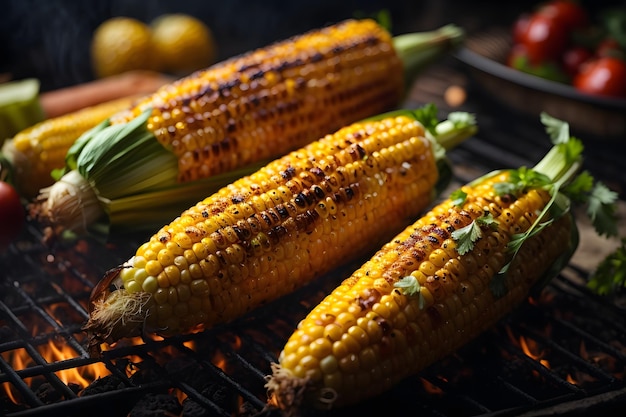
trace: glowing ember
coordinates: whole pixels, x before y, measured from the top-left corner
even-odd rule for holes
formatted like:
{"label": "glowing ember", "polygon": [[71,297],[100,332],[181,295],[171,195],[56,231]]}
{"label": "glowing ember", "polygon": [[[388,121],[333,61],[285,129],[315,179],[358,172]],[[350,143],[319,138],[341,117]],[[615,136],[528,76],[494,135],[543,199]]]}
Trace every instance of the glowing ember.
{"label": "glowing ember", "polygon": [[212,359],[211,361],[212,363],[223,371],[226,372],[226,365],[227,361],[225,356],[220,350],[216,350],[215,355]]}
{"label": "glowing ember", "polygon": [[429,381],[423,378],[420,378],[424,387],[425,390],[430,394],[437,395],[441,395],[443,394],[443,390],[439,387],[433,384]]}

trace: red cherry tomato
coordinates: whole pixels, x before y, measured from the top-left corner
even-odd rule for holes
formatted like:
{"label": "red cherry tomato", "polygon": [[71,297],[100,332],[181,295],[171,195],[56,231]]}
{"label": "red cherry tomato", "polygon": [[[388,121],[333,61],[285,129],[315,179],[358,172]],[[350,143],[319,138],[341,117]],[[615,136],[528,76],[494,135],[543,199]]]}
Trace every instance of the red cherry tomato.
{"label": "red cherry tomato", "polygon": [[566,73],[572,77],[574,77],[579,71],[581,66],[592,57],[592,52],[588,49],[581,46],[574,46],[569,48],[563,53],[562,60],[562,66]]}
{"label": "red cherry tomato", "polygon": [[622,60],[612,57],[600,57],[584,64],[573,82],[574,87],[581,91],[589,94],[613,97],[626,97],[626,62]]}
{"label": "red cherry tomato", "polygon": [[525,32],[522,37],[521,41],[527,48],[529,59],[532,64],[538,64],[548,61],[558,61],[568,43],[568,37],[569,33],[562,23],[543,14],[535,13],[531,17]]}
{"label": "red cherry tomato", "polygon": [[512,28],[512,39],[514,44],[521,43],[529,23],[531,15],[530,13],[523,13],[514,21]]}
{"label": "red cherry tomato", "polygon": [[584,28],[589,24],[589,17],[585,9],[576,2],[569,0],[552,0],[542,6],[538,9],[538,13],[558,21],[569,31]]}
{"label": "red cherry tomato", "polygon": [[20,233],[24,225],[25,219],[25,210],[21,202],[19,195],[13,186],[6,182],[0,180],[0,250],[4,250]]}

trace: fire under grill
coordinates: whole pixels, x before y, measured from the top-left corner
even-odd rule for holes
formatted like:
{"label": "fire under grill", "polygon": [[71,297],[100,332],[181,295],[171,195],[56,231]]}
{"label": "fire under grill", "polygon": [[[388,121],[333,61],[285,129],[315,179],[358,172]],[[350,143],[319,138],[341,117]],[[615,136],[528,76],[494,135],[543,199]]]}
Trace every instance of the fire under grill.
{"label": "fire under grill", "polygon": [[[87,307],[91,290],[106,270],[125,261],[133,253],[138,242],[126,241],[104,244],[86,238],[44,247],[37,225],[29,224],[21,240],[1,256],[0,289],[0,414],[8,417],[85,415],[85,409],[92,416],[271,416],[279,414],[266,408],[265,377],[292,330],[308,311],[362,260],[350,264],[291,295],[255,311],[233,323],[195,334],[168,338],[140,338],[121,343],[98,358],[90,357],[85,333],[80,329],[88,318]],[[590,293],[584,284],[590,271],[571,264],[540,294],[535,295],[489,331],[450,356],[380,396],[353,407],[329,412],[306,412],[312,416],[331,416],[351,413],[435,416],[585,415],[596,412],[608,415],[626,407],[626,329],[625,310],[618,304]],[[510,166],[529,165],[545,152],[544,135],[540,128],[518,127],[506,115],[475,107],[467,108],[477,113],[482,133],[450,154],[455,165],[456,183],[462,183],[485,171]],[[595,176],[624,180],[606,171],[618,166],[601,160],[591,167]],[[413,96],[417,102],[437,101],[437,97],[417,85]],[[430,77],[450,78],[450,74],[438,72]],[[437,103],[446,112],[444,103]]]}

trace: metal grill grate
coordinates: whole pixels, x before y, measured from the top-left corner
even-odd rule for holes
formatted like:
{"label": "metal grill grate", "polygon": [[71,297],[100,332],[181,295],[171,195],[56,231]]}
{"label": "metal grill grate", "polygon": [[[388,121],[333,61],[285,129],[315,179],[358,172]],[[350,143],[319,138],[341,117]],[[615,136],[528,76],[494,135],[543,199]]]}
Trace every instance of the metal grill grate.
{"label": "metal grill grate", "polygon": [[[93,240],[81,240],[50,249],[41,245],[38,227],[30,224],[20,241],[1,256],[0,289],[0,413],[9,417],[45,415],[81,416],[86,406],[92,415],[127,416],[141,399],[184,406],[183,416],[209,415],[224,416],[273,415],[265,406],[264,377],[293,328],[315,304],[357,265],[350,265],[284,299],[264,307],[234,323],[204,332],[162,340],[144,339],[140,345],[126,344],[104,353],[102,359],[90,357],[81,327],[87,318],[87,305],[91,289],[107,269],[128,259],[136,245],[131,241],[105,245]],[[528,302],[488,332],[450,356],[384,394],[348,410],[370,415],[376,412],[431,416],[497,416],[518,415],[552,407],[592,410],[626,404],[624,373],[626,369],[626,328],[623,310],[588,292],[584,286],[587,271],[570,265],[549,285],[544,293]],[[533,138],[544,133],[532,128],[509,129],[508,120],[495,117],[478,121],[484,132],[450,154],[457,167],[457,184],[495,167],[516,166],[538,159],[545,150]],[[106,369],[106,377],[86,376],[87,388],[75,375],[67,377],[69,371],[95,367]],[[49,357],[51,347],[69,352],[62,361]],[[23,358],[22,367],[13,366],[15,354]],[[422,89],[417,101],[432,101]],[[344,415],[344,410],[310,415]],[[610,166],[601,161],[595,167]]]}

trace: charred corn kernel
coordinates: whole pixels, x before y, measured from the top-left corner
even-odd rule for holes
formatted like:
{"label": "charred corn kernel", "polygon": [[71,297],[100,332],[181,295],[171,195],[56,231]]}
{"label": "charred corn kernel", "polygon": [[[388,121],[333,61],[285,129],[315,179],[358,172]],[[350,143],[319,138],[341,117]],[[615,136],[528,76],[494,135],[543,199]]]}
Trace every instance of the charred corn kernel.
{"label": "charred corn kernel", "polygon": [[[340,407],[377,395],[399,381],[422,370],[433,362],[451,353],[493,324],[527,297],[532,286],[547,273],[556,274],[550,269],[570,258],[576,246],[574,217],[567,211],[551,211],[552,197],[546,187],[520,189],[515,195],[499,196],[496,185],[515,181],[510,170],[471,182],[460,190],[466,194],[464,204],[456,205],[452,197],[436,206],[384,246],[316,306],[300,323],[281,351],[267,379],[270,402],[288,411],[299,405],[319,408]],[[309,375],[321,375],[320,379],[305,379],[296,370],[303,366],[292,353],[332,342],[332,348],[316,372],[309,367]],[[531,230],[518,251],[512,257],[508,243]],[[467,227],[480,227],[479,235],[465,251]],[[324,333],[307,333],[324,316]],[[545,228],[533,230],[533,223],[541,215]],[[486,218],[493,220],[489,223],[479,223]],[[410,281],[411,290],[403,286]]]}
{"label": "charred corn kernel", "polygon": [[146,126],[166,148],[171,150],[178,158],[179,180],[188,181],[213,175],[269,157],[274,157],[354,121],[391,109],[399,103],[404,91],[403,63],[395,52],[390,34],[372,20],[350,20],[295,37],[212,66],[168,85],[141,101],[134,108],[111,117],[112,124],[129,122],[147,108],[153,108]]}
{"label": "charred corn kernel", "polygon": [[[409,112],[399,111],[374,119],[353,124],[272,162],[258,171],[234,182],[191,207],[141,245],[115,278],[124,294],[130,299],[139,297],[148,299],[133,315],[154,323],[155,330],[164,336],[191,331],[231,320],[258,306],[290,292],[351,258],[370,249],[404,225],[407,219],[423,210],[434,196],[438,181],[448,182],[439,172],[439,164],[445,161],[437,143],[423,136],[425,129]],[[351,329],[341,342],[349,352],[355,353],[369,341],[369,332],[360,327],[355,315],[361,311],[347,300],[332,307],[326,320]],[[145,289],[155,290],[154,278],[160,288],[171,290],[166,300],[177,314],[189,300],[210,299],[211,312],[201,319],[161,314],[150,320],[154,304],[162,305],[165,297],[157,292],[145,293]],[[103,310],[94,309],[89,325],[102,337],[130,335],[137,330],[123,327],[132,320],[113,320],[111,314],[123,314],[107,303],[99,304]],[[307,350],[309,355],[320,360],[336,348],[324,341]],[[321,338],[326,331],[334,338],[333,329],[318,324],[308,330],[310,337]],[[334,207],[326,217],[319,216],[317,210],[321,201]],[[368,200],[368,210],[357,215],[353,206],[360,200]],[[380,307],[394,314],[400,307],[391,299]],[[300,363],[300,372],[307,373],[310,365]],[[138,273],[144,278],[143,286],[137,282]],[[350,176],[342,173],[349,164]],[[330,160],[334,168],[327,168]]]}
{"label": "charred corn kernel", "polygon": [[126,97],[95,105],[64,115],[42,121],[18,133],[11,139],[5,141],[2,151],[10,160],[15,174],[16,184],[23,195],[33,198],[41,188],[51,185],[54,181],[51,175],[53,170],[63,168],[65,164],[65,156],[72,144],[85,132],[114,114],[131,107],[138,97]]}

